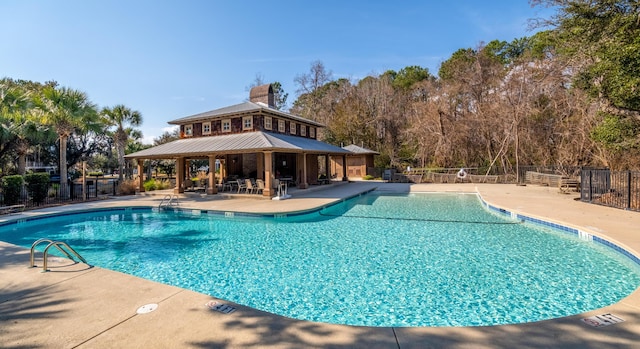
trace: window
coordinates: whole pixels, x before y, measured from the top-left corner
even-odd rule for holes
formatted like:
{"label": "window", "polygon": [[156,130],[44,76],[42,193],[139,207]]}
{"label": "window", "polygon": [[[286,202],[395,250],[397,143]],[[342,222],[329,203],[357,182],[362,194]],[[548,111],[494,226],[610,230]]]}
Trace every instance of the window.
{"label": "window", "polygon": [[203,134],[206,135],[211,134],[211,122],[205,122],[202,124]]}
{"label": "window", "polygon": [[265,116],[264,119],[264,128],[268,130],[272,130],[272,118],[267,116]]}
{"label": "window", "polygon": [[278,120],[278,131],[282,133],[286,132],[285,131],[285,121],[283,120]]}
{"label": "window", "polygon": [[229,119],[223,119],[222,122],[222,132],[231,132],[231,120]]}
{"label": "window", "polygon": [[300,130],[300,135],[304,137],[306,137],[306,125],[302,125],[301,123]]}
{"label": "window", "polygon": [[185,125],[184,128],[184,132],[185,136],[189,137],[193,135],[193,125]]}
{"label": "window", "polygon": [[315,129],[314,127],[310,127],[309,130],[309,135],[311,138],[315,138],[316,137],[315,134]]}
{"label": "window", "polygon": [[295,135],[296,133],[296,123],[292,122],[290,122],[290,134]]}
{"label": "window", "polygon": [[251,116],[246,116],[242,118],[243,128],[243,130],[252,130],[253,128],[253,117]]}

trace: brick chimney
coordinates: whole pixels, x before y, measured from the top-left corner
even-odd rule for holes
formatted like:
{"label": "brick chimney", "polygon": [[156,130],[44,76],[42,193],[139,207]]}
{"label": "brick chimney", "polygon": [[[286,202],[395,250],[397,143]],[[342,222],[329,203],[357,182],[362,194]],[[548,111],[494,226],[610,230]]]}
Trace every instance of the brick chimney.
{"label": "brick chimney", "polygon": [[250,94],[249,101],[255,103],[261,103],[266,105],[271,108],[275,108],[275,102],[273,90],[271,84],[266,84],[259,86],[254,87],[250,90]]}

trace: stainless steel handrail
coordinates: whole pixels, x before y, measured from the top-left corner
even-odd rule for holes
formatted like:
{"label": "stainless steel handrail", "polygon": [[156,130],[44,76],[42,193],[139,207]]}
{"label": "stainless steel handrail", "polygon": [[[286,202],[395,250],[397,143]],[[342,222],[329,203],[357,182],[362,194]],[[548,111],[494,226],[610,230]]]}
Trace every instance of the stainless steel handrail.
{"label": "stainless steel handrail", "polygon": [[[49,244],[45,249],[43,253],[43,272],[44,272],[48,271],[47,266],[47,256],[49,248],[53,246],[57,247],[60,250],[64,250],[58,245],[61,245],[66,248],[74,254],[79,260],[88,265],[88,264],[84,258],[76,251],[67,244],[61,241],[54,241]],[[68,256],[71,256],[66,252],[64,253]],[[70,259],[72,259],[73,260],[74,259],[70,257]]]}
{"label": "stainless steel handrail", "polygon": [[[35,248],[41,243],[46,242],[50,244],[54,242],[54,241],[50,239],[43,238],[38,240],[37,240],[32,244],[30,252],[30,267],[35,267]],[[56,248],[64,254],[70,259],[73,259],[71,255],[66,251],[59,246],[55,245]]]}
{"label": "stainless steel handrail", "polygon": [[[49,239],[43,238],[35,241],[32,245],[30,253],[30,267],[35,267],[35,248],[40,244],[44,242],[48,243],[43,252],[43,272],[48,271],[47,266],[48,258],[47,258],[49,249],[52,247],[56,248],[70,259],[73,261],[75,261],[72,254],[76,256],[81,262],[90,266],[82,256],[76,251],[64,242],[60,241],[56,241]],[[71,253],[67,252],[70,251]]]}
{"label": "stainless steel handrail", "polygon": [[[173,194],[173,195],[168,194],[164,196],[164,197],[161,201],[158,207],[160,208],[163,207],[163,203],[166,206],[170,206],[174,204],[173,198],[174,200],[175,198],[175,206],[179,206],[179,200],[177,195]],[[166,199],[166,204],[165,202]]]}

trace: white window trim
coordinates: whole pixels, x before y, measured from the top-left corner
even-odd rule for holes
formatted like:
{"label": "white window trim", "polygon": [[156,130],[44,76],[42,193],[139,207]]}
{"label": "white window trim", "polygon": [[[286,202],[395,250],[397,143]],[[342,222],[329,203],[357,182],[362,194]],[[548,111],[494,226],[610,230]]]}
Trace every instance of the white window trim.
{"label": "white window trim", "polygon": [[300,132],[300,136],[306,137],[306,125],[302,124],[301,123]]}
{"label": "white window trim", "polygon": [[272,130],[272,117],[266,116],[265,115],[264,121],[264,125],[265,129],[270,130]]}
{"label": "white window trim", "polygon": [[315,138],[316,136],[315,131],[315,127],[310,127],[309,134],[311,138]]}
{"label": "white window trim", "polygon": [[[221,132],[227,133],[231,132],[231,119],[225,119],[221,120]],[[228,129],[225,129],[225,124],[228,124]]]}
{"label": "white window trim", "polygon": [[184,132],[185,136],[189,137],[193,136],[193,125],[191,124],[187,125],[185,125],[184,130]]}
{"label": "white window trim", "polygon": [[294,122],[290,122],[290,134],[292,135],[296,135],[296,123]]}
{"label": "white window trim", "polygon": [[279,132],[284,133],[286,129],[285,125],[285,121],[283,120],[278,120],[278,130]]}
{"label": "white window trim", "polygon": [[[211,129],[211,122],[204,122],[202,125],[202,129],[203,135],[207,135],[211,134],[212,130]],[[206,130],[205,129],[205,125],[208,125],[208,131]]]}
{"label": "white window trim", "polygon": [[[244,116],[242,119],[242,124],[243,130],[252,130],[253,128],[253,117],[251,116]],[[247,126],[247,122],[248,120],[248,124]]]}

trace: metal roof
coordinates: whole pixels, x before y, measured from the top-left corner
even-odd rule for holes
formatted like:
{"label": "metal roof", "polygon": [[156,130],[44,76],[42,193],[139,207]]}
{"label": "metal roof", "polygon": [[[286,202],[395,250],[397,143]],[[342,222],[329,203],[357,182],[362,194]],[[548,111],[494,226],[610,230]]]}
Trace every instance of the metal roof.
{"label": "metal roof", "polygon": [[256,131],[229,135],[188,138],[181,139],[124,156],[128,158],[163,159],[175,158],[184,156],[191,157],[207,156],[211,154],[238,153],[249,153],[265,151],[274,151],[299,153],[303,152],[310,153],[335,154],[351,154],[351,152],[342,148],[313,139],[284,134]]}
{"label": "metal roof", "polygon": [[352,144],[351,145],[343,147],[342,148],[349,151],[350,152],[356,154],[370,154],[379,155],[379,153],[375,151]]}
{"label": "metal roof", "polygon": [[325,127],[325,125],[296,115],[291,114],[269,107],[265,104],[259,103],[248,102],[242,103],[217,109],[169,121],[168,123],[178,125],[193,122],[217,119],[228,116],[236,115],[249,114],[257,112],[262,112],[293,120],[297,122],[301,122],[320,127]]}

